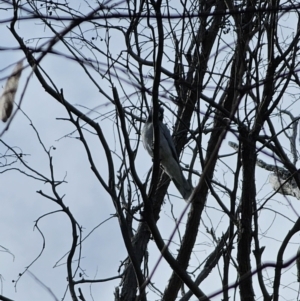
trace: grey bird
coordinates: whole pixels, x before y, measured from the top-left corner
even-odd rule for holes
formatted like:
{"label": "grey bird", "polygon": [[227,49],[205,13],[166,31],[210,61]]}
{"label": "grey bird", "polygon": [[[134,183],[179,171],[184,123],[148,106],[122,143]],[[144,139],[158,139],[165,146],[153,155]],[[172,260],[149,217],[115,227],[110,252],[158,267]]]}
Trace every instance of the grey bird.
{"label": "grey bird", "polygon": [[[159,154],[160,164],[163,169],[168,175],[173,182],[180,193],[187,202],[192,192],[193,188],[185,178],[182,171],[177,154],[175,147],[168,128],[163,122],[163,114],[164,110],[161,106],[159,109],[158,123],[159,127]],[[144,147],[147,151],[149,155],[153,158],[153,134],[153,113],[151,109],[148,117],[146,121],[142,130],[142,139]]]}

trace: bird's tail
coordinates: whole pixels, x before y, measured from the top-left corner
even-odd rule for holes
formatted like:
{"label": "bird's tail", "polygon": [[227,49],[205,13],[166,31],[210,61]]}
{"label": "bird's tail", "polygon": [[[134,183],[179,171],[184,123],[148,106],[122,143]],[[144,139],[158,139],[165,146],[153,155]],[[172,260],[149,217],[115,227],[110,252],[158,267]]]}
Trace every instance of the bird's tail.
{"label": "bird's tail", "polygon": [[180,193],[186,202],[188,202],[193,190],[193,188],[190,183],[186,180],[183,174],[182,175],[182,179],[181,183],[178,183],[173,177],[172,180],[177,189]]}

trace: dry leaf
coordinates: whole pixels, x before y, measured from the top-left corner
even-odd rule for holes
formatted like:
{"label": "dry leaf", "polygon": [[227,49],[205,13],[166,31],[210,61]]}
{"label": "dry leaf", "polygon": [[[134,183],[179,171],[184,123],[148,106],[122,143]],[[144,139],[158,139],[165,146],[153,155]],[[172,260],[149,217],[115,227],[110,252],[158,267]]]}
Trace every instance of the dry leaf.
{"label": "dry leaf", "polygon": [[6,122],[12,113],[15,95],[18,87],[19,78],[20,78],[22,71],[23,62],[21,60],[15,67],[11,75],[8,79],[2,94],[0,98],[0,119],[4,122]]}

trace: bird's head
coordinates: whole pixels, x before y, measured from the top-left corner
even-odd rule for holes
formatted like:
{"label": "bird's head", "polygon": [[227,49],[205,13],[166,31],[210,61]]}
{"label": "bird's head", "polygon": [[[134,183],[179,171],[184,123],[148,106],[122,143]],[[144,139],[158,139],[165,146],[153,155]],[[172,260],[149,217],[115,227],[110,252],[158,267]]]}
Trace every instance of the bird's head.
{"label": "bird's head", "polygon": [[[158,120],[162,122],[163,120],[164,115],[164,111],[163,107],[159,106],[158,116]],[[149,115],[147,121],[148,122],[152,122],[153,118],[153,108],[150,108]]]}
{"label": "bird's head", "polygon": [[160,106],[159,108],[158,117],[159,121],[161,121],[162,123],[164,115],[164,111],[163,107]]}

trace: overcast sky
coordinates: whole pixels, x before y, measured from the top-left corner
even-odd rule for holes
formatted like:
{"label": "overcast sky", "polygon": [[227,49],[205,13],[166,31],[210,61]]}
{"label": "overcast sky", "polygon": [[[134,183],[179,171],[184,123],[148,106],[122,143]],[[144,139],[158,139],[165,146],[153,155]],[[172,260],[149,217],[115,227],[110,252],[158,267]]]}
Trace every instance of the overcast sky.
{"label": "overcast sky", "polygon": [[[17,170],[0,174],[1,199],[0,222],[0,245],[10,251],[0,253],[1,264],[0,273],[2,277],[1,294],[16,301],[53,300],[53,296],[28,274],[23,275],[16,286],[11,280],[18,280],[18,276],[38,256],[44,246],[41,234],[34,227],[35,221],[44,215],[39,221],[38,225],[45,238],[44,252],[29,269],[36,277],[52,290],[58,299],[62,298],[67,288],[65,258],[61,259],[70,248],[71,229],[69,219],[61,212],[55,212],[60,209],[56,204],[38,194],[37,191],[50,192],[46,184],[20,174]],[[26,82],[29,78],[29,83],[22,102],[22,109],[28,116],[37,130],[47,150],[54,147],[51,151],[56,178],[66,181],[58,190],[83,229],[83,238],[98,225],[111,217],[115,212],[111,199],[100,185],[90,168],[84,148],[78,139],[65,137],[75,129],[69,122],[56,118],[68,118],[68,114],[62,105],[51,98],[43,89],[35,76],[30,76],[31,71],[25,60],[25,68],[22,75],[16,99],[18,104]],[[81,105],[91,109],[97,108],[101,125],[112,150],[119,151],[119,146],[112,129],[110,120],[100,117],[115,108],[102,96],[77,64],[65,58],[49,54],[41,64],[54,81],[58,88],[63,88],[65,98],[74,105]],[[117,276],[120,262],[126,258],[126,253],[120,233],[117,218],[111,218],[98,228],[84,241],[81,265],[85,269],[86,277],[91,279]],[[264,234],[264,243],[268,245],[264,254],[264,261],[274,260],[274,250],[278,249],[280,242],[292,226],[300,211],[300,204],[295,198],[289,197],[296,211],[296,214],[282,195],[276,194],[269,211],[264,211],[266,218],[261,218],[261,230]],[[14,146],[28,164],[43,174],[50,176],[49,161],[28,119],[20,110],[2,138],[9,146]],[[227,225],[227,219],[222,219],[223,213],[215,209],[214,216],[209,216],[204,213],[203,222],[198,239],[198,253],[192,259],[192,265],[198,265],[197,258],[205,258],[213,249],[213,244],[203,225],[216,227],[219,238]],[[96,300],[113,300],[114,287],[119,285],[121,279],[101,284],[80,286],[84,291],[88,301],[90,292]],[[0,68],[1,90],[5,83],[4,78],[10,74],[16,62],[24,57],[21,51],[1,51]],[[31,38],[45,36],[50,37],[54,35],[35,20],[20,23],[17,27],[20,35],[26,40]],[[168,239],[174,227],[174,221],[170,212],[170,206],[167,201],[160,215],[159,225],[163,238]],[[259,202],[272,193],[271,187],[267,184],[268,172],[257,167],[257,189]],[[153,162],[141,146],[138,153],[137,164],[140,177],[144,179]],[[103,150],[97,138],[89,138],[96,164],[102,170],[105,180],[106,166],[103,162]],[[162,261],[152,279],[162,291],[165,287],[169,274],[166,263]],[[1,47],[18,47],[6,24],[0,24]],[[225,172],[225,165],[219,163],[217,173],[222,181],[230,187],[234,175]],[[154,267],[159,255],[153,242],[150,242],[150,267]],[[286,258],[294,256],[297,249],[299,236],[297,235],[285,254]],[[179,217],[186,204],[178,199],[174,204],[174,216]],[[285,284],[295,283],[293,288],[297,289],[296,278],[296,270],[293,265]],[[215,291],[218,287],[209,279],[203,283],[207,294]],[[226,145],[228,141],[237,139],[229,133],[222,148],[223,155],[234,151]],[[236,163],[236,156],[222,159],[233,168]],[[119,37],[114,37],[111,42],[117,54],[119,47]],[[12,11],[0,11],[0,19],[11,17]],[[292,219],[290,223],[272,210],[275,209]],[[293,286],[287,286],[285,297],[294,296],[294,292],[288,290]],[[178,196],[175,187],[171,184],[168,192]],[[37,40],[28,40],[29,45],[34,46],[42,42]],[[101,86],[107,93],[111,95],[111,86]],[[170,248],[176,250],[177,236]],[[212,198],[209,198],[211,207],[217,207]],[[0,154],[6,151],[4,145],[0,145]],[[95,79],[102,83],[100,76],[95,74]],[[72,300],[68,291],[65,300]],[[260,155],[261,159],[268,161],[267,156]],[[18,162],[14,167],[24,169]],[[5,124],[0,124],[0,132],[4,128]],[[268,272],[273,275],[271,268]],[[172,117],[167,115],[172,122]]]}

